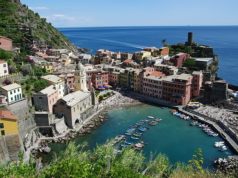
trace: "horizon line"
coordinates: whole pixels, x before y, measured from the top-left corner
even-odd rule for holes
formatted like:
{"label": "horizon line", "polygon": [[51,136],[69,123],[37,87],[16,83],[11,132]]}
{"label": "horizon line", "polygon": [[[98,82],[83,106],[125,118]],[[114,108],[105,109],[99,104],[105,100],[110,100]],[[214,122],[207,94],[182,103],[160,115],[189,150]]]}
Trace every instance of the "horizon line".
{"label": "horizon line", "polygon": [[62,26],[55,26],[55,28],[109,28],[126,27],[238,27],[238,25],[134,25],[130,26],[129,24],[129,26],[123,25],[119,25],[117,26],[64,26],[66,27]]}

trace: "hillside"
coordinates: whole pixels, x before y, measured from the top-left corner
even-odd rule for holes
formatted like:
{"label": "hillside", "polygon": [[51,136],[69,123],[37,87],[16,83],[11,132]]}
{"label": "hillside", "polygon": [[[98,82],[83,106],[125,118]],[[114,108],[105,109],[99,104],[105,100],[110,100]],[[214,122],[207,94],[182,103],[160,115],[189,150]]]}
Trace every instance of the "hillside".
{"label": "hillside", "polygon": [[57,29],[53,27],[50,23],[46,22],[46,18],[41,18],[38,13],[36,13],[31,10],[25,5],[21,4],[20,0],[0,0],[0,36],[5,36],[11,38],[13,42],[16,47],[20,47],[22,52],[30,53],[30,47],[34,41],[40,44],[45,44],[53,47],[54,48],[65,48],[73,50],[76,49],[67,38],[60,33]]}

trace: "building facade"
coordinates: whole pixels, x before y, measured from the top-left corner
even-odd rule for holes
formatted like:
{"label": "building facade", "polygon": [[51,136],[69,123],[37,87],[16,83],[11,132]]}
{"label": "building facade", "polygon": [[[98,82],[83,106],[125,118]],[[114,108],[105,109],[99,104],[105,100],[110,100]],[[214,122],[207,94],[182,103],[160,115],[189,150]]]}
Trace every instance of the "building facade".
{"label": "building facade", "polygon": [[191,98],[192,79],[192,75],[188,74],[180,74],[182,75],[177,75],[165,77],[163,80],[163,89],[162,98],[167,101],[174,104],[179,105],[187,105]]}
{"label": "building facade", "polygon": [[14,83],[9,85],[4,86],[3,85],[0,89],[1,94],[7,97],[7,100],[8,104],[16,103],[17,102],[22,100],[23,98],[21,85]]}
{"label": "building facade", "polygon": [[9,75],[8,63],[6,61],[0,60],[0,77]]}
{"label": "building facade", "polygon": [[77,124],[81,124],[84,120],[83,119],[82,114],[88,110],[92,107],[92,102],[91,93],[89,92],[76,91],[67,95],[58,101],[54,106],[53,113],[56,114],[57,117],[64,118],[65,120],[66,125],[71,128],[75,128]]}
{"label": "building facade", "polygon": [[55,75],[48,75],[44,76],[41,78],[47,81],[49,85],[54,85],[56,90],[58,91],[59,98],[62,98],[65,94],[65,84],[64,80],[63,80],[59,77]]}
{"label": "building facade", "polygon": [[52,85],[48,87],[33,95],[33,99],[36,112],[37,111],[45,111],[51,113],[53,112],[53,105],[57,102],[59,98],[59,94],[54,85]]}
{"label": "building facade", "polygon": [[18,129],[18,125],[17,118],[14,114],[7,110],[0,110],[0,136],[11,135],[19,134]]}

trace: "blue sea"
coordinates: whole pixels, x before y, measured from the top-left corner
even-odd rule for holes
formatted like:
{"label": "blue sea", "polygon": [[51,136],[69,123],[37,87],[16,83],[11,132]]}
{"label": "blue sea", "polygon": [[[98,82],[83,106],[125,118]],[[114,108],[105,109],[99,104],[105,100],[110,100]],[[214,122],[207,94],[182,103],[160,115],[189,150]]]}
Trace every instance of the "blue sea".
{"label": "blue sea", "polygon": [[129,52],[133,52],[138,51],[145,47],[151,46],[162,47],[161,40],[166,39],[169,44],[173,44],[186,41],[188,32],[194,32],[194,41],[200,44],[208,45],[214,48],[215,52],[219,57],[220,61],[219,72],[219,76],[229,82],[237,86],[238,84],[238,26],[225,26],[199,27],[187,26],[185,27],[101,27],[79,28],[60,28],[59,30],[73,42],[76,46],[90,49],[92,53],[101,48],[110,50],[114,51]]}

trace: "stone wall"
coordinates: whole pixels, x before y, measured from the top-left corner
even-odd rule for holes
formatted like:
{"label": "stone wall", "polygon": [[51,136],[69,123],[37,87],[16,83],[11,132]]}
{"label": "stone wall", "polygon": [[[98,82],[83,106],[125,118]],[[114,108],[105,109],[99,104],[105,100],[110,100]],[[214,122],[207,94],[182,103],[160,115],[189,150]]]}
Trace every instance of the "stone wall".
{"label": "stone wall", "polygon": [[4,136],[0,137],[0,162],[4,164],[5,163],[9,161],[14,161],[18,160],[18,156],[21,149],[21,143],[18,135],[7,135],[9,136]]}
{"label": "stone wall", "polygon": [[18,118],[19,135],[22,140],[30,130],[36,126],[32,113],[30,112],[27,100],[26,99],[19,102],[12,104],[8,106],[8,109],[15,114]]}

